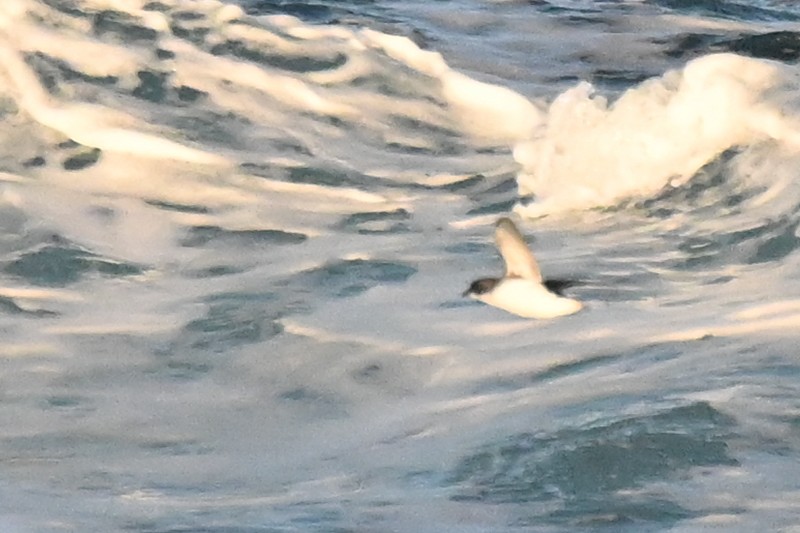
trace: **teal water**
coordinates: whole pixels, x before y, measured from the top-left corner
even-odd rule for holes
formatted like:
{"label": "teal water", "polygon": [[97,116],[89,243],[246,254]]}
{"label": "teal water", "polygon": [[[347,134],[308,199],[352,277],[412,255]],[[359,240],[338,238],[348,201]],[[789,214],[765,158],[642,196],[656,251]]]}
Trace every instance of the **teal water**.
{"label": "teal water", "polygon": [[[0,382],[0,530],[12,532],[383,532],[792,531],[800,520],[797,326],[800,322],[798,234],[796,40],[798,9],[788,2],[265,2],[98,2],[8,0],[0,8]],[[570,294],[586,303],[585,311],[553,321],[522,320],[461,296],[471,281],[503,270],[492,241],[493,221],[514,215],[548,277],[577,280]]]}

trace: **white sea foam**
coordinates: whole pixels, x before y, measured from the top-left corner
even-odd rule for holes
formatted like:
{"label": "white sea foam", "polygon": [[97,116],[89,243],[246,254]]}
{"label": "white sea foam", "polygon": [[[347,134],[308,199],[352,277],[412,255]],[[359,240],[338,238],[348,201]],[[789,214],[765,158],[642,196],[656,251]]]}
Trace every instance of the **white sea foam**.
{"label": "white sea foam", "polygon": [[131,116],[121,112],[115,112],[107,108],[85,103],[60,105],[52,104],[34,75],[7,42],[0,42],[0,63],[14,85],[21,107],[42,125],[61,132],[73,139],[88,146],[110,151],[128,153],[145,157],[174,159],[203,164],[222,164],[228,162],[225,158],[177,143],[156,135],[140,131],[147,128]]}
{"label": "white sea foam", "polygon": [[469,134],[495,142],[508,141],[512,142],[529,138],[542,123],[541,111],[532,103],[521,95],[505,87],[477,81],[448,67],[440,53],[422,50],[407,37],[386,35],[372,30],[365,30],[361,33],[368,41],[404,64],[438,80],[441,84],[442,95],[452,110],[459,125]]}
{"label": "white sea foam", "polygon": [[[601,32],[516,2],[457,13],[449,3],[403,3],[426,16],[428,45],[351,21],[314,26],[287,15],[258,17],[217,1],[77,1],[79,13],[62,2],[0,1],[3,49],[0,53],[0,150],[4,167],[0,177],[0,335],[4,476],[0,512],[28,530],[207,529],[263,526],[421,531],[464,530],[503,531],[536,515],[542,507],[523,496],[533,488],[527,477],[518,481],[522,501],[488,505],[460,497],[474,488],[496,498],[495,469],[506,455],[520,458],[515,471],[552,465],[552,508],[573,503],[567,484],[576,477],[538,454],[537,443],[555,442],[554,455],[592,448],[617,426],[654,427],[677,405],[708,404],[698,427],[675,421],[664,434],[696,439],[732,462],[665,471],[618,491],[592,490],[592,496],[678,502],[693,514],[684,530],[757,517],[791,522],[794,477],[759,477],[760,469],[796,459],[794,347],[800,307],[796,299],[796,190],[795,67],[730,55],[705,56],[686,65],[667,57],[654,37],[683,32],[695,20],[687,16],[667,27],[647,3],[625,4],[637,13],[613,21],[616,33]],[[575,294],[588,305],[585,313],[544,324],[501,315],[459,297],[473,279],[503,270],[492,244],[491,225],[516,200],[513,177],[518,169],[520,190],[537,198],[524,214],[573,213],[520,224],[550,276],[580,279]],[[722,185],[676,188],[676,195],[641,208],[594,212],[580,210],[631,198],[643,203],[668,184],[679,185],[731,146],[742,150],[722,171]],[[636,73],[662,73],[619,96],[572,80],[601,66],[629,66]],[[744,514],[722,504],[764,493]],[[99,159],[76,169],[73,157],[100,147]],[[783,445],[771,458],[751,458],[754,447]],[[719,32],[743,28],[706,21],[696,27]],[[131,39],[138,27],[156,31],[156,39]],[[580,49],[601,46],[591,60],[578,59]]]}
{"label": "white sea foam", "polygon": [[671,72],[629,90],[610,105],[586,82],[558,96],[550,105],[545,133],[515,146],[514,157],[522,166],[519,181],[521,194],[535,194],[540,201],[518,209],[520,213],[531,216],[555,210],[608,206],[630,198],[646,198],[669,186],[681,186],[701,168],[730,148],[747,148],[768,140],[793,150],[798,149],[798,118],[788,101],[798,89],[794,67],[728,54],[697,58],[680,71]]}

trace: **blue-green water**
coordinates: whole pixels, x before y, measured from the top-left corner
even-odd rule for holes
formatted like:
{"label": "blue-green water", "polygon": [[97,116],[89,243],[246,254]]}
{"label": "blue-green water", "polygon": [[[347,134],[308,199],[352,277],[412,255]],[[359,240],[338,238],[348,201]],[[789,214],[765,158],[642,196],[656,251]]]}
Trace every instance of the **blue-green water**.
{"label": "blue-green water", "polygon": [[[288,2],[5,0],[0,7],[0,477],[0,530],[11,532],[517,532],[794,531],[800,522],[800,361],[797,350],[800,303],[797,164],[800,156],[799,11],[793,2],[585,1],[501,2]],[[583,312],[552,321],[524,320],[460,296],[472,280],[503,271],[492,240],[493,221],[514,215],[548,277],[577,280],[569,293],[585,303]]]}

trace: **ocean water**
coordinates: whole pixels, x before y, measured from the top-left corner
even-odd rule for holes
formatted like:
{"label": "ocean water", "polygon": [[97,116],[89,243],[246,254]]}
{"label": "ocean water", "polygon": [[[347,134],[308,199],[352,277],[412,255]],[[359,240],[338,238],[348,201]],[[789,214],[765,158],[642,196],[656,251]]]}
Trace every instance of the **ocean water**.
{"label": "ocean water", "polygon": [[[242,533],[800,531],[800,69],[800,7],[789,1],[674,0],[408,1],[293,2],[278,0],[2,0],[0,15],[0,532]],[[548,276],[579,280],[570,293],[587,305],[579,314],[552,321],[524,320],[460,296],[472,280],[503,271],[491,234],[499,216],[515,216]]]}

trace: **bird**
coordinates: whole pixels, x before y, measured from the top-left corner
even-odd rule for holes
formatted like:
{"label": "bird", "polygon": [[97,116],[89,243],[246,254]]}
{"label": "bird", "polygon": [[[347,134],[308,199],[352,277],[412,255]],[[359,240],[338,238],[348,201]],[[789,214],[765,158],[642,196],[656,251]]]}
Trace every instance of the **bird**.
{"label": "bird", "polygon": [[575,284],[575,281],[551,279],[547,281],[543,278],[537,262],[518,229],[511,219],[504,217],[497,221],[495,231],[496,244],[507,268],[502,278],[481,278],[471,283],[464,295],[525,318],[548,319],[572,314],[581,310],[584,306],[580,301],[564,296],[563,290]]}

